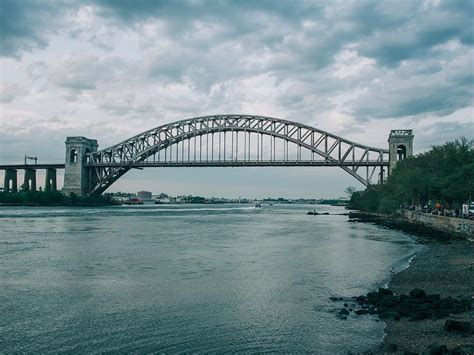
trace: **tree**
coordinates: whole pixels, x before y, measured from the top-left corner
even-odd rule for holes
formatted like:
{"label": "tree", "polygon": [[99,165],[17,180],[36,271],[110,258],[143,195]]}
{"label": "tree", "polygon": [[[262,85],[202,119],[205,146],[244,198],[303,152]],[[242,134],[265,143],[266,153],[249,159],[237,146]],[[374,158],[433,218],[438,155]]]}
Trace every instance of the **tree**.
{"label": "tree", "polygon": [[345,190],[345,192],[348,196],[349,198],[352,197],[353,193],[357,191],[356,187],[352,186],[348,186]]}
{"label": "tree", "polygon": [[386,184],[368,187],[365,191],[352,193],[350,207],[371,211],[378,211],[388,213],[392,212],[399,208],[414,205],[424,205],[430,200],[441,202],[449,207],[453,207],[461,204],[474,196],[474,140],[469,140],[462,138],[434,147],[428,151],[400,161],[392,172]]}

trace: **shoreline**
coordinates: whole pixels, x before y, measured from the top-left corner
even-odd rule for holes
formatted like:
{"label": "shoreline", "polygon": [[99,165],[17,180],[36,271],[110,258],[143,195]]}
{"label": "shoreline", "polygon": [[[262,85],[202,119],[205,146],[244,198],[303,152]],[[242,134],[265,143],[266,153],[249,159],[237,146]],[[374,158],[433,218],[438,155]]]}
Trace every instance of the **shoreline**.
{"label": "shoreline", "polygon": [[[474,248],[473,243],[465,240],[457,240],[450,243],[428,242],[417,238],[417,242],[428,247],[424,252],[418,253],[407,268],[393,275],[389,283],[389,288],[397,294],[408,294],[412,289],[419,288],[430,294],[438,294],[442,297],[464,298],[468,297],[472,299],[474,295],[474,271],[470,267],[473,262]],[[434,344],[446,345],[448,349],[459,348],[467,354],[474,354],[474,338],[472,334],[468,336],[454,332],[446,332],[443,327],[447,319],[451,319],[470,322],[474,325],[474,312],[472,308],[468,312],[452,315],[444,319],[427,319],[414,322],[406,319],[396,320],[386,320],[385,336],[379,349],[386,353],[397,353],[401,354],[407,352],[421,353]],[[388,352],[391,344],[397,345],[397,352]]]}
{"label": "shoreline", "polygon": [[[415,288],[423,289],[428,294],[438,294],[442,297],[463,298],[468,298],[474,301],[474,244],[469,239],[460,237],[452,233],[441,233],[428,227],[391,220],[378,216],[355,213],[356,222],[373,223],[392,229],[398,229],[412,236],[416,242],[424,247],[415,254],[408,263],[407,267],[391,275],[388,288],[396,294],[407,294]],[[440,346],[446,346],[448,350],[456,349],[455,354],[474,354],[474,334],[464,334],[457,332],[448,332],[443,329],[446,320],[468,321],[474,326],[474,311],[471,307],[469,311],[459,314],[452,314],[448,317],[443,319],[428,319],[416,321],[411,321],[405,318],[398,320],[383,319],[386,325],[382,343],[371,353],[378,354],[421,354]]]}

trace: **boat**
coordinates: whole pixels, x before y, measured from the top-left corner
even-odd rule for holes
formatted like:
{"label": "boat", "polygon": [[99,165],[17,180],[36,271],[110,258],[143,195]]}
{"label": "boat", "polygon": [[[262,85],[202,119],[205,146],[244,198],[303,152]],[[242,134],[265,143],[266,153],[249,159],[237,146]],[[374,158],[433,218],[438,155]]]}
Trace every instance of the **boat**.
{"label": "boat", "polygon": [[125,202],[126,205],[143,205],[144,203],[144,201],[142,199],[134,197],[135,198],[131,198],[126,201]]}
{"label": "boat", "polygon": [[325,212],[321,213],[316,212],[316,210],[311,211],[307,212],[307,215],[329,215],[329,212]]}

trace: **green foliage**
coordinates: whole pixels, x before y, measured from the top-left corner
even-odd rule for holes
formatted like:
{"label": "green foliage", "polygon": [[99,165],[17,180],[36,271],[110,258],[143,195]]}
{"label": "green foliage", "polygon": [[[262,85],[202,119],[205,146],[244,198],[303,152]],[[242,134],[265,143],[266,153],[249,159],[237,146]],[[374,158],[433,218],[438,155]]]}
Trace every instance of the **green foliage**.
{"label": "green foliage", "polygon": [[356,187],[352,186],[348,186],[345,190],[345,193],[349,196],[347,197],[351,197],[353,194],[353,193],[357,191]]}
{"label": "green foliage", "polygon": [[67,196],[57,191],[27,191],[29,192],[9,193],[0,193],[0,204],[27,205],[39,205],[43,206],[54,205],[77,206],[106,205],[111,205],[117,203],[112,200],[111,196],[78,196],[73,193]]}
{"label": "green foliage", "polygon": [[463,138],[438,146],[434,146],[431,150],[399,162],[391,174],[388,182],[382,185],[370,186],[364,191],[354,192],[349,205],[352,208],[373,212],[392,213],[401,208],[415,205],[424,206],[430,201],[440,202],[449,207],[456,207],[470,199],[474,194],[474,141]]}

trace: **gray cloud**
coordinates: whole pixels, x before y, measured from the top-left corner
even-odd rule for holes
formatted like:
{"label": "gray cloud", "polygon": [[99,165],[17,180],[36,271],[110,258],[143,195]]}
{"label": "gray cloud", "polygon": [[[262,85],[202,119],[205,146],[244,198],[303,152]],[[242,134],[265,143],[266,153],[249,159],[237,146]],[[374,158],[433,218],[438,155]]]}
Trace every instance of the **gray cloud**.
{"label": "gray cloud", "polygon": [[[59,125],[64,133],[82,129],[111,143],[165,121],[197,115],[224,112],[244,112],[289,118],[348,135],[367,127],[366,122],[378,119],[401,121],[407,116],[422,121],[427,115],[443,117],[473,104],[473,61],[472,1],[385,1],[363,0],[350,2],[272,1],[158,1],[152,0],[22,1],[0,0],[0,55],[15,58],[17,78],[6,79],[0,99],[20,123],[44,110],[44,117],[67,117],[69,123],[48,121],[39,125],[41,129],[54,131]],[[68,107],[68,112],[58,112],[61,106]]]}
{"label": "gray cloud", "polygon": [[48,35],[52,33],[57,27],[61,21],[62,15],[67,8],[66,4],[61,1],[44,1],[24,0],[20,1],[14,0],[2,0],[0,3],[0,55],[7,57],[20,57],[23,52],[46,47],[48,44]]}
{"label": "gray cloud", "polygon": [[[386,19],[390,24],[390,19],[398,18],[397,27],[385,28],[381,31],[373,31],[371,35],[358,45],[358,50],[362,55],[376,59],[381,64],[387,66],[397,66],[401,61],[416,58],[425,58],[431,54],[437,45],[456,39],[469,46],[473,43],[472,18],[474,8],[472,1],[442,1],[439,6],[424,7],[421,2],[413,2],[403,1],[397,3],[397,6],[389,6],[396,11],[388,13],[380,11],[382,6],[373,6],[378,12],[374,24],[378,23],[379,19]],[[393,1],[388,4],[393,5]]]}
{"label": "gray cloud", "polygon": [[3,103],[9,103],[13,101],[18,96],[26,94],[27,90],[18,86],[19,85],[11,84],[1,84],[0,82],[0,102]]}
{"label": "gray cloud", "polygon": [[440,144],[448,140],[452,140],[455,138],[465,137],[471,140],[474,135],[474,128],[472,122],[436,122],[438,123],[430,124],[421,131],[415,132],[417,134],[416,145],[422,149],[429,149],[431,146]]}
{"label": "gray cloud", "polygon": [[[368,87],[366,91],[353,102],[353,114],[362,119],[413,116],[430,113],[434,113],[440,116],[444,116],[473,104],[473,96],[474,74],[472,70],[472,49],[466,55],[444,64],[436,72],[414,71],[409,67],[386,72],[386,78]],[[412,63],[422,68],[426,63],[429,68],[430,62],[425,60]]]}

